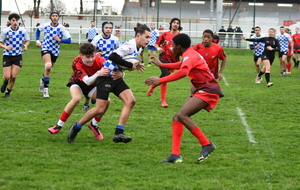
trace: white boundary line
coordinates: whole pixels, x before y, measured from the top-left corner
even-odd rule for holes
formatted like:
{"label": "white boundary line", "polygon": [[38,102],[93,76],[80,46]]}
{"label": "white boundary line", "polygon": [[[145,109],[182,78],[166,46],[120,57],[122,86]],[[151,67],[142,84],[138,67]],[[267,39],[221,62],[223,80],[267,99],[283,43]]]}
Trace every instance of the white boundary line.
{"label": "white boundary line", "polygon": [[248,138],[251,143],[257,143],[254,139],[254,138],[251,131],[250,127],[247,123],[246,118],[244,115],[244,114],[240,108],[238,107],[236,108],[239,116],[240,116],[242,124],[246,127],[245,128]]}

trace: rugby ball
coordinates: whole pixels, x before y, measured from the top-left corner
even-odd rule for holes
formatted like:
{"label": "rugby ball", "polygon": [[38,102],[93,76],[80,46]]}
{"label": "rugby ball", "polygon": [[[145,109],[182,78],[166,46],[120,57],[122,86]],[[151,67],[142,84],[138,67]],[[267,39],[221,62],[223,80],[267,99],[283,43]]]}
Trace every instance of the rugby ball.
{"label": "rugby ball", "polygon": [[[124,56],[123,59],[128,62],[132,62],[131,63],[135,61],[138,61],[135,66],[138,66],[140,62],[139,58],[136,56],[130,55],[126,55],[128,56]],[[121,69],[125,70],[129,69],[129,68],[122,65],[118,65]]]}

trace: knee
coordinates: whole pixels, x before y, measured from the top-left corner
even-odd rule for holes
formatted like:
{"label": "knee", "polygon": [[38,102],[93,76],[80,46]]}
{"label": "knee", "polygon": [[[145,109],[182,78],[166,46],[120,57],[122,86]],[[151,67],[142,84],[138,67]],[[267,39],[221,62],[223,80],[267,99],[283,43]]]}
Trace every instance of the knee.
{"label": "knee", "polygon": [[177,112],[173,117],[173,121],[180,121],[180,122],[184,120],[185,115],[183,113],[179,112]]}
{"label": "knee", "polygon": [[82,100],[79,98],[72,98],[72,100],[71,100],[73,104],[77,106],[80,102]]}
{"label": "knee", "polygon": [[45,70],[48,72],[50,72],[52,68],[52,63],[45,63]]}
{"label": "knee", "polygon": [[126,104],[127,105],[130,107],[134,107],[135,103],[136,105],[136,100],[135,99],[131,99],[127,101]]}

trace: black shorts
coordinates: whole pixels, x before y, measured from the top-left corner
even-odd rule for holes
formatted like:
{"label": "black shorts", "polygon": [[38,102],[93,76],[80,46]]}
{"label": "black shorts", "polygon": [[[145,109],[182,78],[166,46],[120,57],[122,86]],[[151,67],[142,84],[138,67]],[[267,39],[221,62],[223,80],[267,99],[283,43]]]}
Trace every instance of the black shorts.
{"label": "black shorts", "polygon": [[[92,90],[96,87],[94,85],[88,86],[81,85],[77,83],[68,83],[67,86],[70,87],[73,85],[76,85],[81,89],[82,93],[85,97],[85,98],[89,99],[92,97],[92,93],[91,95],[90,92],[95,90]],[[89,97],[89,93],[90,95]]]}
{"label": "black shorts", "polygon": [[22,67],[22,55],[12,56],[4,55],[3,58],[3,67],[9,67],[13,65],[15,65],[21,67]]}
{"label": "black shorts", "polygon": [[110,77],[98,77],[97,80],[97,99],[109,100],[108,99],[110,91],[111,92],[112,92],[117,96],[119,96],[120,93],[127,89],[130,89],[123,79],[124,78],[122,78],[115,80],[114,80]]}
{"label": "black shorts", "polygon": [[261,56],[258,56],[254,55],[254,62],[256,63],[257,62],[260,57],[261,59]]}
{"label": "black shorts", "polygon": [[50,54],[51,56],[51,62],[54,63],[55,63],[58,57],[59,56],[54,56],[51,52],[46,50],[42,50],[41,53],[42,58],[45,54]]}
{"label": "black shorts", "polygon": [[279,52],[278,57],[280,58],[284,55],[288,55],[288,52],[286,51],[282,52]]}
{"label": "black shorts", "polygon": [[269,60],[270,64],[271,66],[274,60],[274,57],[268,57],[268,56],[263,54],[262,57],[261,55],[262,60]]}

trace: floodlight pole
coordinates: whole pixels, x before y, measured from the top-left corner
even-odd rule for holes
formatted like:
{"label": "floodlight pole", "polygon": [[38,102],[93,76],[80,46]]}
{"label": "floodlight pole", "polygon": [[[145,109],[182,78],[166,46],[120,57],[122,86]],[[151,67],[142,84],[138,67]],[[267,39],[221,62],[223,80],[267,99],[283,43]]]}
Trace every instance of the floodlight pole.
{"label": "floodlight pole", "polygon": [[254,0],[254,4],[253,17],[253,28],[255,28],[255,27],[256,23],[255,25],[256,11],[256,0]]}
{"label": "floodlight pole", "polygon": [[2,32],[1,24],[2,16],[2,0],[0,0],[0,28]]}
{"label": "floodlight pole", "polygon": [[216,30],[214,31],[218,31],[221,27],[222,25],[223,11],[223,0],[217,0],[217,5],[216,14],[217,12],[216,17]]}
{"label": "floodlight pole", "polygon": [[157,25],[156,23],[157,27],[159,27],[159,1],[161,0],[157,0]]}
{"label": "floodlight pole", "polygon": [[212,24],[213,12],[213,8],[214,0],[210,0],[210,24]]}

